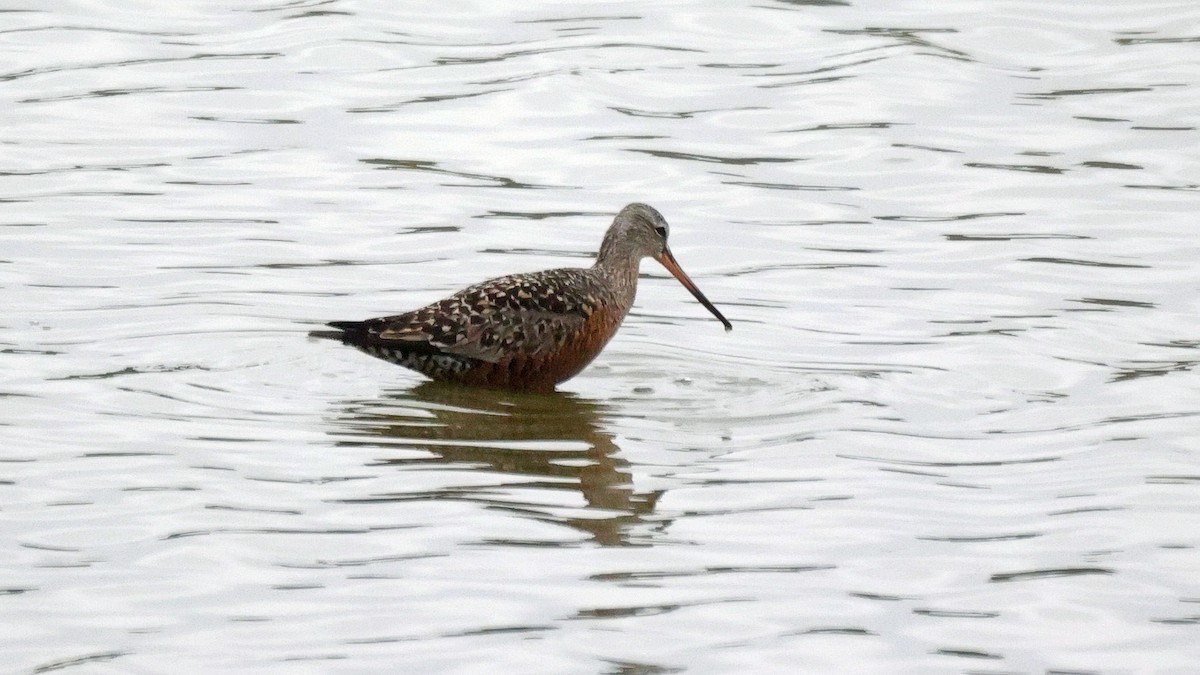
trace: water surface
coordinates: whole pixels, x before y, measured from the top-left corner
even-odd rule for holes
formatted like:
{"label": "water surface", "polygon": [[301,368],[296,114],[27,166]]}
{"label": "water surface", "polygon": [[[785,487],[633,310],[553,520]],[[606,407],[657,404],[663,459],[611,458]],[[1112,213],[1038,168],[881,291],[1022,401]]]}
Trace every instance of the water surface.
{"label": "water surface", "polygon": [[[1192,673],[1200,659],[1200,458],[1200,281],[1197,50],[1200,11],[1185,3],[985,2],[950,4],[761,1],[685,3],[491,3],[211,2],[156,8],[109,2],[62,2],[1,11],[0,275],[5,311],[0,317],[0,628],[13,672],[411,672],[733,672]],[[408,310],[487,276],[588,262],[613,214],[628,201],[649,201],[668,217],[679,262],[736,326],[727,334],[663,269],[647,261],[636,305],[621,332],[590,368],[549,397],[446,388],[341,346],[304,337],[318,323]]]}

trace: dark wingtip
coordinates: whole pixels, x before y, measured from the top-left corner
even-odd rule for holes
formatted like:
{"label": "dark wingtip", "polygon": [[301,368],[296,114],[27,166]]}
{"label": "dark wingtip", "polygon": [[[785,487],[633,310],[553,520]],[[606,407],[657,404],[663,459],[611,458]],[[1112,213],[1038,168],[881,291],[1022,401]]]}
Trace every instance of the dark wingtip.
{"label": "dark wingtip", "polygon": [[358,321],[336,321],[325,324],[339,330],[315,330],[308,333],[309,337],[336,340],[345,342],[362,326],[364,322]]}
{"label": "dark wingtip", "polygon": [[346,334],[344,331],[332,331],[319,330],[308,332],[308,337],[337,340],[342,340]]}

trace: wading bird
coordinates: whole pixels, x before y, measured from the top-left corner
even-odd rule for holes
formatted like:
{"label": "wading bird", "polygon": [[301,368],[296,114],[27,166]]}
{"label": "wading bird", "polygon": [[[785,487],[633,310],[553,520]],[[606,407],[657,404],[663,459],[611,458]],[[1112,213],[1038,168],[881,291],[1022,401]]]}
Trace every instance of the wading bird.
{"label": "wading bird", "polygon": [[310,336],[341,341],[369,354],[416,371],[436,380],[490,387],[546,392],[580,372],[601,350],[618,329],[634,302],[641,258],[654,257],[730,331],[731,324],[686,275],[668,248],[668,224],[660,213],[648,205],[633,202],[620,211],[605,234],[594,264],[588,268],[563,268],[505,276],[475,284],[437,302],[406,313],[361,321],[337,321],[326,324],[336,329],[313,331]]}

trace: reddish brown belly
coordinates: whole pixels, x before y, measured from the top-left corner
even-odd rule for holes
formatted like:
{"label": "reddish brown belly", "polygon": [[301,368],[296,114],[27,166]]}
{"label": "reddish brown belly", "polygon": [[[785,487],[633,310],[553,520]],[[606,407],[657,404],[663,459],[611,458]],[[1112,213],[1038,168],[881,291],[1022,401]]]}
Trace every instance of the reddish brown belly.
{"label": "reddish brown belly", "polygon": [[615,333],[620,324],[620,318],[609,314],[595,313],[575,334],[571,336],[557,349],[530,355],[517,351],[503,357],[495,363],[487,362],[481,363],[454,379],[464,384],[544,392],[553,390],[556,385],[576,375],[596,357]]}

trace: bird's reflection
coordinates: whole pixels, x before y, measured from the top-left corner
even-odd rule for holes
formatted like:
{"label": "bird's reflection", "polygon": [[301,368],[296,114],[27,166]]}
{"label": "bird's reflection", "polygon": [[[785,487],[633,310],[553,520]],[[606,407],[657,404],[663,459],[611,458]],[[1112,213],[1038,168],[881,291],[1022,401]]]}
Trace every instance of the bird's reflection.
{"label": "bird's reflection", "polygon": [[[632,531],[653,509],[662,491],[635,492],[628,462],[619,456],[619,449],[601,423],[608,409],[602,404],[567,393],[523,394],[427,382],[408,390],[389,392],[377,399],[345,402],[339,415],[340,434],[353,434],[342,442],[357,445],[374,441],[384,448],[404,447],[405,453],[379,458],[382,464],[405,468],[438,464],[500,475],[500,481],[472,481],[470,485],[448,485],[417,497],[431,499],[466,499],[504,508],[545,521],[562,523],[586,532],[600,545],[632,545]],[[564,502],[548,493],[546,502],[529,503],[530,489],[551,491],[578,490],[588,508],[600,510],[585,517],[554,514]],[[409,451],[416,447],[430,454],[413,457]],[[410,500],[415,497],[410,491],[392,498]]]}

